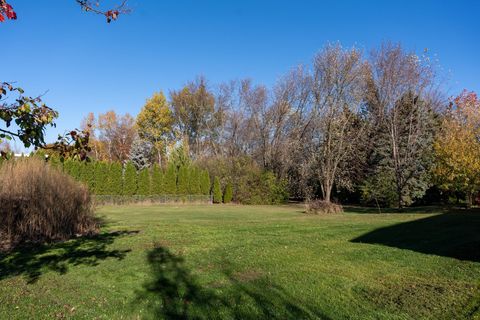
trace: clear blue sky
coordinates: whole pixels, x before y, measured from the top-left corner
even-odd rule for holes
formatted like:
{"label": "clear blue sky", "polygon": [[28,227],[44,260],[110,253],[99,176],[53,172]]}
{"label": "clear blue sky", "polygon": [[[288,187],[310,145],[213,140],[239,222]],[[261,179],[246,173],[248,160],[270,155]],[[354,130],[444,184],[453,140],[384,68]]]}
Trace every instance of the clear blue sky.
{"label": "clear blue sky", "polygon": [[[457,94],[464,88],[480,92],[480,36],[479,1],[316,1],[246,0],[242,1],[184,0],[130,0],[131,14],[109,25],[102,17],[81,12],[74,0],[9,0],[20,18],[16,21],[0,24],[0,36],[2,40],[0,79],[4,81],[15,81],[33,95],[49,91],[43,100],[60,112],[57,129],[48,129],[48,139],[52,141],[58,132],[78,126],[82,117],[89,111],[97,113],[113,109],[121,113],[137,114],[147,97],[157,90],[169,91],[202,74],[213,84],[237,78],[249,77],[260,83],[271,85],[282,75],[298,64],[308,63],[313,55],[327,42],[339,41],[345,46],[354,45],[367,50],[379,44],[384,40],[399,41],[408,49],[420,52],[425,48],[438,58],[448,80],[449,95]],[[103,0],[106,6],[116,2]]]}

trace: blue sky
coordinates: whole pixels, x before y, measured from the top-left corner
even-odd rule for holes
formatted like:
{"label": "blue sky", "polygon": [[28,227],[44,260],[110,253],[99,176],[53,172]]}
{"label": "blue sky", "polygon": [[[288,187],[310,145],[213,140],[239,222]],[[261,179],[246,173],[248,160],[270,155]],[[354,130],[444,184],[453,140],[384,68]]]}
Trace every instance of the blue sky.
{"label": "blue sky", "polygon": [[[2,81],[15,81],[33,96],[49,90],[43,100],[60,112],[57,129],[48,129],[47,139],[53,140],[59,132],[78,126],[82,117],[90,111],[97,113],[113,109],[121,113],[137,114],[146,99],[156,91],[163,90],[167,93],[199,75],[205,75],[212,85],[233,79],[249,77],[260,83],[270,85],[296,65],[309,62],[313,55],[328,42],[340,41],[344,46],[356,46],[368,50],[386,40],[402,43],[407,49],[421,52],[426,48],[438,59],[443,70],[449,95],[457,94],[464,88],[480,92],[480,20],[478,16],[480,1],[316,1],[246,0],[242,1],[158,0],[129,0],[132,13],[109,25],[102,17],[81,12],[74,0],[9,0],[19,16],[17,21],[0,24],[0,36],[2,40],[0,77]],[[103,0],[105,6],[121,1]]]}

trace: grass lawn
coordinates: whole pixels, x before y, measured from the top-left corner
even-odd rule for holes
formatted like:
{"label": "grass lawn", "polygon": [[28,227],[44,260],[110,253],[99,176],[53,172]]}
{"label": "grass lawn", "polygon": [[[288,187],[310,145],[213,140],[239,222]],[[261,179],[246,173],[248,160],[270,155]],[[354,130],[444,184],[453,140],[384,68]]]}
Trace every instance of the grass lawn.
{"label": "grass lawn", "polygon": [[463,319],[480,318],[480,212],[442,213],[438,211],[380,214],[359,208],[349,208],[345,214],[336,216],[307,216],[296,206],[203,206],[129,206],[100,208],[97,213],[105,222],[101,235],[88,239],[83,238],[48,246],[20,250],[0,256],[0,319],[128,319],[147,318],[252,319],[267,318],[290,319]]}

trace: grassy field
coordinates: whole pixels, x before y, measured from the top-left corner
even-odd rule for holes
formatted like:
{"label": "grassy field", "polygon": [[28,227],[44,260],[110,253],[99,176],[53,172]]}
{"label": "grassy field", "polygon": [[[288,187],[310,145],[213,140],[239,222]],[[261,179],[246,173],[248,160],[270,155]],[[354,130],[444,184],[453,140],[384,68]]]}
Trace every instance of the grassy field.
{"label": "grassy field", "polygon": [[336,216],[307,216],[297,206],[128,206],[99,208],[98,214],[104,222],[101,235],[88,239],[83,238],[48,246],[20,250],[0,256],[0,319],[135,319],[139,318],[252,319],[267,318],[290,319],[471,319],[480,316],[480,213],[460,211],[452,213],[417,211],[406,213],[377,214],[360,208],[349,208],[345,214]]}

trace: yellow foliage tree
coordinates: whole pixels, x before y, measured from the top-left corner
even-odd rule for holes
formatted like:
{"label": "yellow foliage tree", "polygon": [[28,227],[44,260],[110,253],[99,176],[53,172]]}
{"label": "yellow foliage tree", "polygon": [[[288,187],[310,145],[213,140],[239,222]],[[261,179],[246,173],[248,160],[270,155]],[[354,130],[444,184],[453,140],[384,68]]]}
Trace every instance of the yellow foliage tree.
{"label": "yellow foliage tree", "polygon": [[172,129],[173,123],[173,117],[167,101],[162,91],[154,94],[151,98],[146,101],[146,103],[138,115],[136,121],[137,128],[140,138],[145,139],[153,144],[157,153],[157,159],[160,165],[162,164],[162,160],[165,156],[167,146],[173,135]]}
{"label": "yellow foliage tree", "polygon": [[458,96],[450,106],[446,116],[443,120],[442,128],[434,144],[436,159],[436,164],[434,168],[434,174],[441,188],[447,190],[465,192],[467,199],[467,204],[471,206],[474,195],[480,191],[480,102],[475,93],[465,91],[459,96]]}

